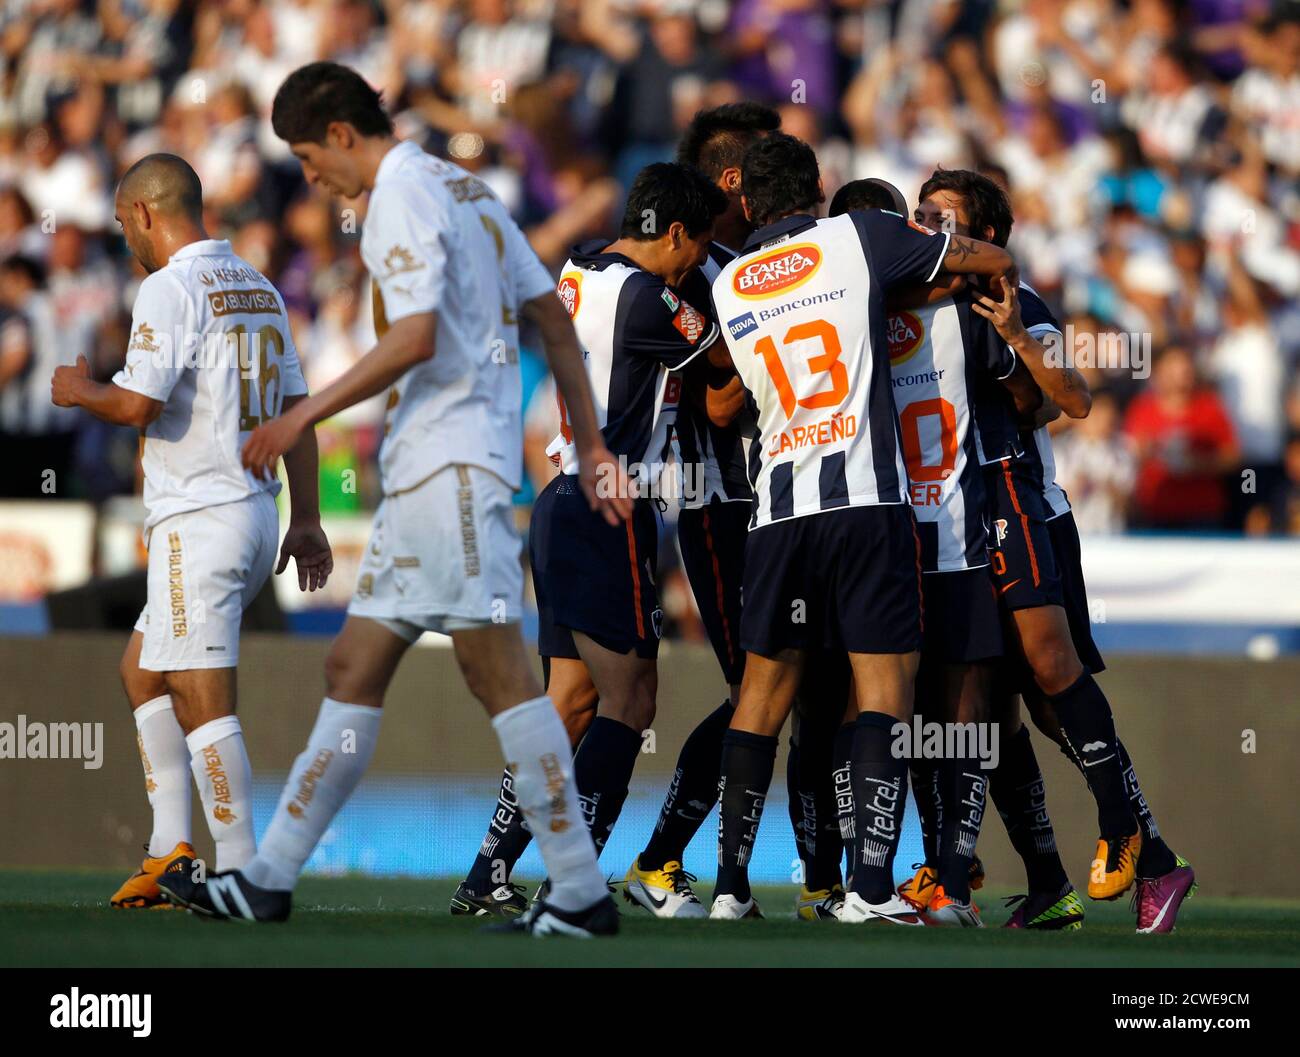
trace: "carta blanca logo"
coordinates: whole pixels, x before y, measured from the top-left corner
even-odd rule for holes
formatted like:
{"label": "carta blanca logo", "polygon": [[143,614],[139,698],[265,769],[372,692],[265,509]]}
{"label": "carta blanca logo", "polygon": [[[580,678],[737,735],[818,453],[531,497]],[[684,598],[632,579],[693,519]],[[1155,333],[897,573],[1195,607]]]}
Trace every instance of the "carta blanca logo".
{"label": "carta blanca logo", "polygon": [[730,333],[733,338],[738,339],[742,337],[757,326],[756,321],[752,312],[746,312],[741,316],[730,320],[727,324]]}
{"label": "carta blanca logo", "polygon": [[82,994],[76,986],[67,994],[54,994],[51,999],[50,1024],[52,1028],[89,1028],[131,1029],[133,1037],[148,1037],[151,1032],[151,994]]}

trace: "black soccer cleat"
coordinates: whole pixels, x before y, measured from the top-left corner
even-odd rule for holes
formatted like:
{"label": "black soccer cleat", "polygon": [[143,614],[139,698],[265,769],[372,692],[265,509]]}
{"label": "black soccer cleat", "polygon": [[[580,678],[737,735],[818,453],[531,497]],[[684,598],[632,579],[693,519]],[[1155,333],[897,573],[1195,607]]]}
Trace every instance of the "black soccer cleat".
{"label": "black soccer cleat", "polygon": [[199,915],[219,920],[230,920],[248,923],[282,922],[288,919],[292,901],[291,892],[264,889],[250,882],[237,869],[210,875],[204,882],[195,882],[186,874],[168,874],[159,879],[159,886],[166,899]]}
{"label": "black soccer cleat", "polygon": [[607,896],[588,907],[578,911],[563,911],[543,901],[535,902],[525,913],[508,921],[483,927],[483,932],[504,933],[525,933],[535,937],[552,936],[564,936],[582,939],[616,935],[619,929],[619,913],[613,899]]}
{"label": "black soccer cleat", "polygon": [[517,917],[527,910],[529,904],[522,885],[504,884],[485,895],[478,895],[469,888],[467,882],[461,882],[450,901],[450,913],[454,916],[503,917]]}

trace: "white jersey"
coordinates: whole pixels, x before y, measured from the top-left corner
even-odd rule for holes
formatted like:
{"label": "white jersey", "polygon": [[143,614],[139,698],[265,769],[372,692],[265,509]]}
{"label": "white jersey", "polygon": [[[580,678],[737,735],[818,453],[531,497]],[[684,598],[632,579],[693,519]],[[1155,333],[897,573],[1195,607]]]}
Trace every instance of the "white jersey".
{"label": "white jersey", "polygon": [[388,151],[379,166],[363,230],[360,252],[373,280],[376,333],[381,337],[394,322],[419,313],[437,313],[434,356],[407,371],[389,391],[385,435],[379,457],[383,493],[390,495],[414,488],[448,464],[477,465],[497,475],[512,488],[519,488],[522,469],[521,381],[519,367],[518,317],[521,304],[553,291],[553,281],[504,207],[483,182],[456,165],[425,153],[415,143],[403,142]]}
{"label": "white jersey", "polygon": [[906,476],[890,382],[884,296],[893,285],[934,279],[946,252],[948,236],[927,233],[894,214],[873,210],[818,221],[804,214],[787,217],[754,233],[739,257],[725,268],[712,285],[714,302],[736,370],[758,408],[758,438],[751,447],[750,478],[756,497],[752,527],[844,507],[906,503]]}
{"label": "white jersey", "polygon": [[1009,375],[1015,367],[1015,354],[988,322],[971,311],[969,295],[890,313],[888,334],[892,381],[909,484],[909,495],[917,518],[923,571],[950,572],[987,565],[986,497],[981,466],[984,448],[978,410],[982,390]]}
{"label": "white jersey", "polygon": [[124,366],[113,379],[115,385],[164,403],[160,416],[145,429],[142,460],[145,480],[146,530],[173,515],[239,500],[260,491],[279,492],[279,481],[264,482],[242,468],[240,457],[243,443],[255,427],[280,414],[283,398],[307,393],[281,296],[264,276],[232,252],[228,240],[201,240],[183,247],[160,269],[142,281],[134,307],[131,335]]}

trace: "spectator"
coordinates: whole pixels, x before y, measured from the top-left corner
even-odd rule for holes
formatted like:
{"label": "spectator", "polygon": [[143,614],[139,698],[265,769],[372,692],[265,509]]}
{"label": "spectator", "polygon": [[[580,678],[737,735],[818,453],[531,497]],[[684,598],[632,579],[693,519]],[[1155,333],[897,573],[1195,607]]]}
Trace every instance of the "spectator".
{"label": "spectator", "polygon": [[1149,387],[1137,396],[1128,409],[1124,430],[1136,448],[1137,468],[1134,495],[1134,524],[1149,529],[1223,529],[1228,509],[1225,477],[1239,465],[1239,449],[1229,416],[1217,394],[1199,380],[1190,351],[1180,346],[1170,346],[1156,359]]}

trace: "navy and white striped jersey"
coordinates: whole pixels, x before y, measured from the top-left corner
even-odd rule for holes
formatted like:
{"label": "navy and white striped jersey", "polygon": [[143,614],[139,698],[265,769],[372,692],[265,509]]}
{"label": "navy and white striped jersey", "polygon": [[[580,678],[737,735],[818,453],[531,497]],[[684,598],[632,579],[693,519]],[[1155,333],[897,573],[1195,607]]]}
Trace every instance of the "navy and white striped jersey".
{"label": "navy and white striped jersey", "polygon": [[[657,488],[665,463],[682,388],[679,370],[718,339],[719,329],[709,313],[708,284],[697,271],[676,291],[660,277],[646,271],[622,254],[603,252],[608,240],[592,240],[574,248],[562,271],[557,290],[573,320],[591,382],[597,421],[610,452],[626,463],[627,472],[640,480],[643,495],[648,487]],[[578,462],[567,412],[560,398],[561,431],[546,451],[565,473],[578,473]]]}
{"label": "navy and white striped jersey", "polygon": [[950,572],[988,565],[986,495],[981,467],[981,423],[975,396],[985,384],[995,385],[1015,368],[1015,354],[989,323],[970,309],[971,295],[965,293],[939,302],[890,314],[888,324],[890,364],[911,501],[916,514],[924,572]]}
{"label": "navy and white striped jersey", "polygon": [[[1056,482],[1056,468],[1050,435],[1045,425],[1035,430],[1022,430],[1021,442],[1023,452],[1022,459],[1028,465],[1030,476],[1040,489],[1051,512],[1050,519],[1069,513],[1071,508],[1066,491]],[[1020,282],[1018,294],[1022,321],[1027,331],[1038,341],[1047,344],[1046,335],[1055,335],[1055,340],[1063,344],[1064,340],[1059,323],[1042,299],[1028,284]]]}
{"label": "navy and white striped jersey", "polygon": [[[729,426],[719,427],[709,420],[706,409],[689,399],[681,404],[676,424],[679,452],[686,480],[694,483],[695,487],[683,487],[680,506],[687,508],[705,507],[716,498],[722,501],[752,502],[753,494],[748,477],[748,450],[756,428],[756,419],[751,409],[746,407]],[[709,285],[737,254],[715,241],[710,247],[708,258],[700,269]]]}
{"label": "navy and white striped jersey", "polygon": [[789,216],[754,233],[740,256],[723,270],[713,285],[714,304],[735,366],[758,411],[758,435],[751,449],[749,476],[757,497],[751,527],[843,507],[907,503],[906,476],[890,379],[884,294],[899,283],[931,281],[939,269],[950,241],[946,234],[930,234],[895,215],[876,210],[819,220],[807,215]]}

